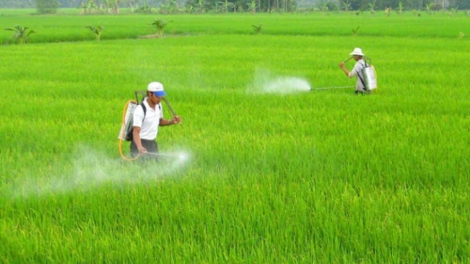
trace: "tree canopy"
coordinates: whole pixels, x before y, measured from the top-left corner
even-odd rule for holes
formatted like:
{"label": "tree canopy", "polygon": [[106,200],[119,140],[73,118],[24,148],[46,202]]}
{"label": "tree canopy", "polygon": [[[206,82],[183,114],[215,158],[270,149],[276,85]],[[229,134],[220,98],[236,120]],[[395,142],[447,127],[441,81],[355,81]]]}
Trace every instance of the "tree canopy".
{"label": "tree canopy", "polygon": [[246,11],[267,12],[279,10],[288,11],[293,11],[299,8],[304,8],[322,10],[326,8],[331,11],[336,10],[370,10],[371,8],[375,10],[383,10],[387,8],[396,10],[400,5],[405,10],[424,10],[431,7],[435,10],[452,8],[459,9],[470,9],[470,1],[466,0],[186,0],[188,1],[180,0],[0,0],[0,8],[37,8],[41,14],[40,8],[45,13],[50,13],[52,8],[82,8],[87,5],[92,5],[105,8],[115,4],[120,7],[143,8],[177,8],[181,9],[185,8],[196,9],[202,12],[212,10],[221,11],[219,10],[232,11]]}

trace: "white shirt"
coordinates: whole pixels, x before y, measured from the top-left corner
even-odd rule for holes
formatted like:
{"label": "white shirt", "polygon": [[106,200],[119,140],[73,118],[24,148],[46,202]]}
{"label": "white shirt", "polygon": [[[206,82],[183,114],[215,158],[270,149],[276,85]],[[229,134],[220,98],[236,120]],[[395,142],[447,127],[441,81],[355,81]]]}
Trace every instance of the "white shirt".
{"label": "white shirt", "polygon": [[147,97],[142,101],[146,108],[146,113],[144,119],[144,114],[142,106],[139,104],[134,111],[133,118],[133,127],[141,127],[140,134],[140,138],[146,140],[155,140],[157,137],[160,120],[163,116],[162,105],[160,103],[155,106],[155,110],[150,107],[147,101]]}
{"label": "white shirt", "polygon": [[361,59],[355,63],[354,67],[349,73],[349,78],[351,78],[355,76],[359,76],[357,77],[356,86],[356,90],[363,91],[365,87],[361,79],[365,82],[364,76],[362,72],[362,69],[365,68],[365,61],[362,59]]}

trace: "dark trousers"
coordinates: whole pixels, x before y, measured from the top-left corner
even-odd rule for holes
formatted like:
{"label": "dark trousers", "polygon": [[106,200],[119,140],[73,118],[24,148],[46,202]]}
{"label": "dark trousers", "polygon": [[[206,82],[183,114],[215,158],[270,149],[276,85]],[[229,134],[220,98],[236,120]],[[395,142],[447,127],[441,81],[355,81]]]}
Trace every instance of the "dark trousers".
{"label": "dark trousers", "polygon": [[[148,153],[153,153],[151,154],[147,154],[143,156],[144,158],[149,159],[153,159],[157,160],[158,156],[159,155],[154,155],[159,153],[157,142],[154,140],[147,140],[141,139],[142,146],[146,149]],[[136,157],[139,153],[139,152],[136,145],[134,141],[132,141],[130,145],[130,149],[131,155],[132,157]]]}

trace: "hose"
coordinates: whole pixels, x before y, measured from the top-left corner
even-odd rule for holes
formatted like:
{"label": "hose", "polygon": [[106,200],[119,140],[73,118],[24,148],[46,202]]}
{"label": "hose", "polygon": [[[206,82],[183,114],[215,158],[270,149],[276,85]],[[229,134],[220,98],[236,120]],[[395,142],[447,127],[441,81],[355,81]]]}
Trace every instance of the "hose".
{"label": "hose", "polygon": [[315,88],[311,88],[310,91],[319,90],[337,89],[346,88],[353,88],[356,86],[335,86],[331,87],[325,87]]}

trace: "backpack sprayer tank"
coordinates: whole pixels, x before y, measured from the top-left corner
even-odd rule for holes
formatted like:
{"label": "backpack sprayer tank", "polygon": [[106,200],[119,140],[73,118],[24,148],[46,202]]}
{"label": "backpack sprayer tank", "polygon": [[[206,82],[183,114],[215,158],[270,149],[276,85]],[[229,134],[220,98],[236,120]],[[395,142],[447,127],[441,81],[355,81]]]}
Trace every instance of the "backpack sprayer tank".
{"label": "backpack sprayer tank", "polygon": [[147,92],[145,91],[135,91],[136,100],[130,100],[125,104],[122,119],[122,123],[119,135],[118,134],[119,144],[119,151],[122,158],[126,160],[134,160],[138,158],[140,156],[137,156],[133,158],[129,158],[124,155],[122,148],[122,142],[125,141],[129,141],[129,140],[128,136],[130,131],[132,131],[133,127],[133,114],[135,110],[139,103],[138,93],[142,95],[142,101]]}
{"label": "backpack sprayer tank", "polygon": [[365,67],[362,71],[364,78],[365,85],[367,90],[372,90],[377,88],[377,81],[376,74],[374,66],[365,64],[367,65]]}
{"label": "backpack sprayer tank", "polygon": [[121,140],[126,140],[126,136],[132,128],[133,124],[133,114],[138,104],[135,101],[131,100],[132,101],[128,101],[125,107],[127,110],[124,112],[122,125],[118,137]]}
{"label": "backpack sprayer tank", "polygon": [[377,77],[375,69],[373,65],[367,63],[367,59],[372,60],[369,58],[367,58],[364,56],[365,65],[362,71],[364,78],[364,80],[363,80],[366,90],[370,91],[374,89],[377,89]]}
{"label": "backpack sprayer tank", "polygon": [[[123,114],[122,123],[121,129],[118,138],[121,140],[126,141],[131,140],[127,137],[130,131],[132,130],[133,126],[133,114],[140,101],[144,101],[143,100],[147,94],[147,92],[142,90],[138,90],[136,91],[135,92],[135,100],[131,100],[127,102],[124,108],[125,110]],[[140,100],[139,99],[139,95],[141,96]]]}
{"label": "backpack sprayer tank", "polygon": [[118,134],[119,144],[119,152],[122,158],[126,160],[134,160],[138,158],[138,156],[137,156],[133,158],[129,158],[124,155],[122,148],[122,143],[123,141],[127,141],[127,136],[132,129],[133,121],[133,115],[134,111],[138,105],[136,101],[132,100],[130,100],[125,104],[122,119],[122,123],[119,135]]}

